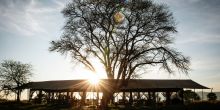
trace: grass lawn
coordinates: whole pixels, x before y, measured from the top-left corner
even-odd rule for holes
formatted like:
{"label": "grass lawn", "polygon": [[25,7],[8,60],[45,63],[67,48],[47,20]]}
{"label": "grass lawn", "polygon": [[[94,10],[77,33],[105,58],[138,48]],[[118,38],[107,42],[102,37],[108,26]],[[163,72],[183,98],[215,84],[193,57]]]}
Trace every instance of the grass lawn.
{"label": "grass lawn", "polygon": [[[163,107],[156,107],[158,108],[146,106],[135,107],[129,106],[131,107],[122,106],[114,107],[110,107],[109,110],[220,110],[220,101],[213,102],[209,102],[207,101],[203,102],[199,101],[201,102],[196,102],[186,105],[171,105]],[[26,102],[22,102],[18,103],[13,101],[0,101],[0,110],[94,110],[94,108],[85,107],[79,108],[73,107],[69,105],[55,104],[33,104]]]}

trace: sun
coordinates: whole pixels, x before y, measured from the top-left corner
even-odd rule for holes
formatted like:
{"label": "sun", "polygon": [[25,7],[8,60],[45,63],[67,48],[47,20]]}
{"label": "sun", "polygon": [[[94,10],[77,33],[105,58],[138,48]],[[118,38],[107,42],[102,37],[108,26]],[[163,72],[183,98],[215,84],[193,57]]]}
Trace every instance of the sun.
{"label": "sun", "polygon": [[92,74],[92,76],[91,74],[88,80],[91,85],[98,85],[100,80],[100,79],[96,74]]}
{"label": "sun", "polygon": [[101,79],[95,78],[90,78],[89,80],[90,84],[94,85],[98,85],[99,84],[99,80]]}

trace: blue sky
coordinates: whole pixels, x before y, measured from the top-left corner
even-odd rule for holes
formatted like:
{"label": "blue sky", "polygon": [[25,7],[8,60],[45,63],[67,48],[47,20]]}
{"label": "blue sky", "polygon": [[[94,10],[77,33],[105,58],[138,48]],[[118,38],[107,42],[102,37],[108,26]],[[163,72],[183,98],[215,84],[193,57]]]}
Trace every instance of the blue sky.
{"label": "blue sky", "polygon": [[[73,64],[68,56],[63,56],[58,53],[52,53],[48,51],[50,41],[53,40],[59,39],[62,32],[62,27],[64,26],[65,20],[60,12],[68,1],[60,0],[0,0],[0,61],[7,59],[17,60],[25,63],[29,63],[33,65],[33,70],[34,76],[30,79],[34,81],[51,80],[59,80],[83,78],[87,78],[89,71],[85,70],[85,67]],[[189,78],[204,85],[214,89],[214,91],[220,91],[220,24],[220,0],[156,0],[156,2],[167,4],[173,14],[177,24],[178,33],[174,35],[176,39],[173,45],[177,50],[182,52],[185,55],[191,57],[191,70],[188,75],[185,75],[177,72],[173,76],[163,71],[156,68],[149,68],[149,72],[141,76],[144,78],[164,78],[173,79],[171,78],[182,79]],[[100,76],[104,78],[104,75]]]}

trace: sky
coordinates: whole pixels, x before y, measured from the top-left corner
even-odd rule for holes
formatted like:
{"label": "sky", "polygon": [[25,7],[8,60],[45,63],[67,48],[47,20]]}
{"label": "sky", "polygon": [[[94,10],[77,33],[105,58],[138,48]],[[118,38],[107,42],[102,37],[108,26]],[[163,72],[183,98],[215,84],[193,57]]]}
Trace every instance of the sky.
{"label": "sky", "polygon": [[[69,1],[67,0],[0,0],[0,62],[10,59],[23,62],[24,63],[29,63],[33,65],[33,75],[30,81],[60,80],[79,79],[84,79],[90,77],[92,73],[82,66],[77,66],[78,64],[73,63],[70,57],[54,52],[49,52],[48,49],[50,46],[50,41],[59,39],[62,34],[62,29],[65,23],[65,20],[61,12],[62,10]],[[142,75],[141,78],[148,79],[191,79],[201,84],[213,89],[213,91],[220,91],[220,24],[220,0],[157,0],[154,2],[166,4],[176,20],[178,33],[174,34],[175,38],[174,47],[184,55],[190,57],[191,61],[191,69],[187,75],[177,72],[171,75],[157,68],[149,68],[148,72]],[[104,78],[103,70],[98,61],[93,61],[97,63],[96,67],[98,76]]]}

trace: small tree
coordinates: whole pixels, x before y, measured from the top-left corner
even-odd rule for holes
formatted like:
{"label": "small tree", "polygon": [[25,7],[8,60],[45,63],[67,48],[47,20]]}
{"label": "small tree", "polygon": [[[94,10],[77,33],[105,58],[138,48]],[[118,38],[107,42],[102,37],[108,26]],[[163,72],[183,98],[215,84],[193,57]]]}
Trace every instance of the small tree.
{"label": "small tree", "polygon": [[212,92],[211,92],[207,94],[207,97],[209,101],[215,101],[217,98],[216,94]]}
{"label": "small tree", "polygon": [[17,89],[19,90],[15,89],[19,87],[23,84],[28,82],[29,78],[32,74],[31,72],[32,66],[29,64],[24,64],[18,61],[8,60],[6,60],[2,62],[0,66],[0,73],[1,85],[1,89],[7,89],[11,91],[16,93],[17,95],[17,101],[20,101],[20,96],[21,90]]}

